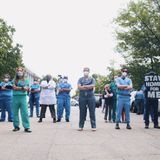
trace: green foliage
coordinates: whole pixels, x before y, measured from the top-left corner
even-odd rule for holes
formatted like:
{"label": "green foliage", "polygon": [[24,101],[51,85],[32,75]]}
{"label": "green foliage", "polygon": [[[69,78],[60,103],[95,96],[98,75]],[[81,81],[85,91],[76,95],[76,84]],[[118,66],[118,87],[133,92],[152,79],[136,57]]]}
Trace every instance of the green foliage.
{"label": "green foliage", "polygon": [[13,36],[15,31],[14,27],[10,26],[8,26],[6,22],[2,19],[0,19],[0,79],[2,78],[4,74],[8,73],[13,78],[15,74],[15,69],[19,66],[23,66],[22,59],[22,54],[21,50],[22,46],[18,44],[14,45],[13,40]]}
{"label": "green foliage", "polygon": [[118,26],[118,28],[116,32],[117,41],[118,41],[117,49],[122,55],[124,57],[132,79],[133,79],[134,85],[135,88],[139,88],[143,81],[144,74],[150,70],[151,69],[158,73],[160,73],[160,22],[160,0],[140,0],[137,2],[131,1],[128,5],[127,9],[124,9],[114,21]]}

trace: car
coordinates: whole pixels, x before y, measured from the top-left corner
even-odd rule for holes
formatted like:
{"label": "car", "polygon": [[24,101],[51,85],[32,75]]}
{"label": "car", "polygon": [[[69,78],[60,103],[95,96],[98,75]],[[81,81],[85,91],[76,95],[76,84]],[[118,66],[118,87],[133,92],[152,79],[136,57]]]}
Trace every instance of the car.
{"label": "car", "polygon": [[130,103],[131,109],[130,107],[131,112],[136,113],[135,100],[135,96],[137,91],[132,91],[130,95],[131,95],[130,99]]}
{"label": "car", "polygon": [[79,102],[75,99],[71,98],[71,106],[79,106]]}

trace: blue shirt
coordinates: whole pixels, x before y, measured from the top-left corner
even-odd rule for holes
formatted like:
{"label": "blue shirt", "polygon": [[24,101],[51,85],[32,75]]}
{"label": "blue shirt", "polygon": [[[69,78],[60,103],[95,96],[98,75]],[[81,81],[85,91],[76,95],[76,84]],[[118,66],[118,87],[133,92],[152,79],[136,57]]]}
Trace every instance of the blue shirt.
{"label": "blue shirt", "polygon": [[[116,79],[116,83],[117,87],[119,85],[128,85],[128,86],[132,85],[132,80],[126,77],[127,78],[125,78],[120,77]],[[117,97],[120,98],[126,98],[124,99],[129,98],[130,98],[130,90],[126,90],[120,89],[118,87],[117,92]]]}
{"label": "blue shirt", "polygon": [[[5,90],[0,90],[0,97],[12,97],[13,94],[12,89],[9,89]],[[8,86],[12,87],[12,83],[10,82],[4,83],[6,82],[1,82],[0,85],[2,87]]]}
{"label": "blue shirt", "polygon": [[[87,85],[95,85],[95,83],[96,83],[94,78],[90,77],[89,78],[81,77],[78,81],[78,85],[82,85],[80,86]],[[80,96],[86,96],[91,95],[92,97],[94,93],[93,89],[88,89],[90,90],[80,90]]]}
{"label": "blue shirt", "polygon": [[[70,89],[71,91],[72,87],[71,84],[62,82],[58,84],[57,88],[60,89]],[[58,95],[69,95],[70,93],[70,91],[62,91],[64,92],[59,92]]]}
{"label": "blue shirt", "polygon": [[144,99],[144,95],[142,91],[137,91],[135,97],[135,99]]}
{"label": "blue shirt", "polygon": [[[40,85],[38,84],[32,84],[30,88],[31,88],[31,91],[38,90],[40,91]],[[33,92],[30,93],[33,94],[36,96],[40,96],[40,92],[31,93]]]}

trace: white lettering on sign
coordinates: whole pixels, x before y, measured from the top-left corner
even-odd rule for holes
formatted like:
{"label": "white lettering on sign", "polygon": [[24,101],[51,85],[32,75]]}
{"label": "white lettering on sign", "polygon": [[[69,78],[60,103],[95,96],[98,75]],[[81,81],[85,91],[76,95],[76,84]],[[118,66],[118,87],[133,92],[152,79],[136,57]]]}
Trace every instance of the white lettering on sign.
{"label": "white lettering on sign", "polygon": [[146,97],[151,98],[155,98],[155,92],[152,92],[148,91],[148,96]]}
{"label": "white lettering on sign", "polygon": [[156,92],[156,98],[160,99],[160,91],[158,92]]}
{"label": "white lettering on sign", "polygon": [[159,87],[150,87],[150,91],[159,91]]}
{"label": "white lettering on sign", "polygon": [[146,82],[149,81],[160,81],[160,76],[154,75],[156,76],[151,75],[149,76],[145,76],[145,80]]}
{"label": "white lettering on sign", "polygon": [[146,86],[149,87],[153,87],[156,86],[154,87],[160,86],[160,82],[146,82]]}

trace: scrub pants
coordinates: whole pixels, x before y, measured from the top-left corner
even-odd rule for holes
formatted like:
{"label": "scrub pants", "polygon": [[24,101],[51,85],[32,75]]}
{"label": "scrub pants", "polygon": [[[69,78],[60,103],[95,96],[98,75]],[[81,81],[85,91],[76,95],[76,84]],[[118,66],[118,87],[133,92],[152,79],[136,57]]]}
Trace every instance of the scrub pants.
{"label": "scrub pants", "polygon": [[126,98],[120,97],[117,99],[117,111],[116,122],[117,124],[120,123],[122,111],[122,110],[124,106],[125,112],[127,125],[128,124],[130,123],[130,97],[124,97]]}
{"label": "scrub pants", "polygon": [[1,121],[5,121],[6,117],[6,110],[8,113],[8,121],[13,121],[13,117],[12,106],[12,97],[2,97],[0,98],[1,112]]}
{"label": "scrub pants", "polygon": [[59,96],[58,97],[58,102],[57,106],[58,104],[57,109],[57,115],[58,119],[61,119],[63,116],[63,112],[65,108],[66,115],[65,116],[66,120],[69,120],[70,116],[70,107],[71,109],[70,104],[70,96],[65,95],[61,95]]}
{"label": "scrub pants", "polygon": [[96,123],[95,108],[95,97],[93,96],[80,96],[79,99],[79,105],[80,115],[79,128],[84,128],[84,124],[86,119],[87,111],[87,106],[89,109],[90,118],[91,126],[92,128],[96,128]]}
{"label": "scrub pants", "polygon": [[117,99],[113,99],[113,106],[112,119],[114,123],[116,120],[116,113],[117,103]]}
{"label": "scrub pants", "polygon": [[22,120],[22,124],[25,129],[29,129],[30,127],[30,123],[28,113],[28,107],[27,103],[26,96],[21,95],[19,96],[18,94],[17,96],[13,96],[13,122],[14,128],[19,127],[20,123],[19,118],[19,111],[20,109],[20,113]]}

